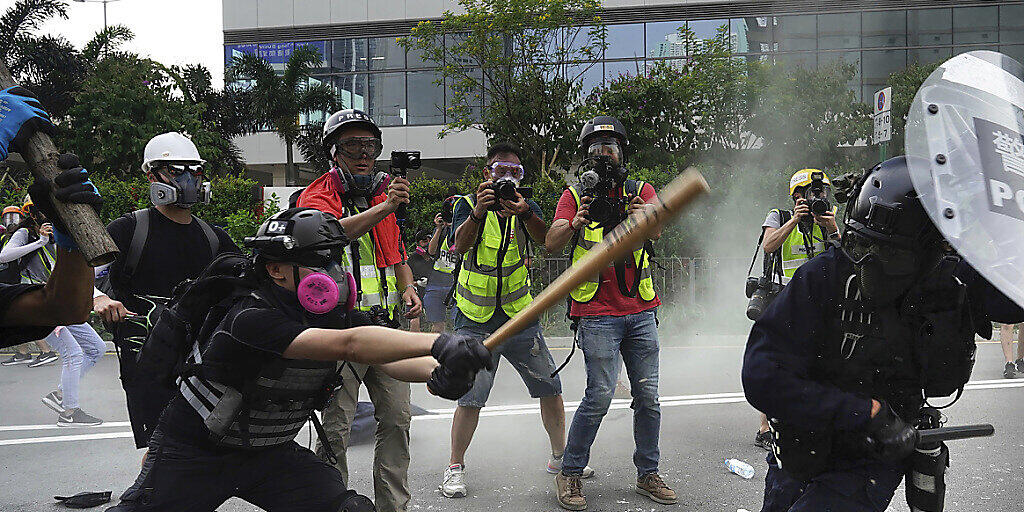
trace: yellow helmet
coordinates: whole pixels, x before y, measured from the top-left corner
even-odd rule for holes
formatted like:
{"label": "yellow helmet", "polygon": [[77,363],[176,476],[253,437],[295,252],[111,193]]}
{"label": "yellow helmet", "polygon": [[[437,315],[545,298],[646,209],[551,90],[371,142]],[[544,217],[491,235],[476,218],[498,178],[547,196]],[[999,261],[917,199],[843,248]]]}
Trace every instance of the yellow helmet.
{"label": "yellow helmet", "polygon": [[792,197],[798,187],[803,187],[812,184],[812,173],[821,173],[824,184],[830,187],[831,185],[830,179],[824,171],[817,169],[807,168],[796,172],[792,176],[790,181],[789,192]]}

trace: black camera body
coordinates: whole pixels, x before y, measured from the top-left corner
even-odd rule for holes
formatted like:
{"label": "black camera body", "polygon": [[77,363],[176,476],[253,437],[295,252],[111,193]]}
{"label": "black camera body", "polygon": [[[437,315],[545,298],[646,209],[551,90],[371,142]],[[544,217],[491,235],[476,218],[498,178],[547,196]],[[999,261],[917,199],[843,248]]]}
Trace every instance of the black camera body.
{"label": "black camera body", "polygon": [[532,188],[526,187],[518,187],[515,181],[507,177],[505,178],[500,178],[492,182],[487,188],[494,191],[496,198],[499,200],[492,204],[490,208],[491,211],[499,211],[503,208],[499,201],[503,199],[509,201],[515,202],[517,199],[517,192],[525,198],[532,198]]}
{"label": "black camera body", "polygon": [[420,169],[422,164],[420,151],[406,150],[392,151],[391,156],[391,162],[390,166],[392,170],[392,174],[398,176],[407,177],[409,170],[413,170]]}
{"label": "black camera body", "polygon": [[453,196],[448,198],[444,201],[442,205],[442,209],[440,213],[443,221],[449,224],[453,223],[453,211],[456,198],[457,197]]}
{"label": "black camera body", "polygon": [[400,324],[397,318],[392,318],[388,313],[386,309],[379,305],[373,305],[370,309],[365,311],[357,309],[349,312],[349,323],[352,327],[367,326],[379,326],[393,328],[399,328]]}
{"label": "black camera body", "polygon": [[749,300],[746,312],[748,319],[755,321],[759,319],[772,301],[782,290],[783,285],[765,276],[759,277],[748,277],[745,286],[745,295]]}
{"label": "black camera body", "polygon": [[812,213],[819,216],[824,214],[831,210],[831,203],[826,199],[827,195],[824,182],[824,173],[819,171],[815,171],[811,173],[811,183],[808,188],[808,202]]}
{"label": "black camera body", "polygon": [[605,229],[612,229],[626,219],[627,199],[619,195],[612,197],[611,194],[624,179],[622,168],[614,169],[610,157],[606,155],[596,155],[590,159],[591,167],[580,174],[580,187],[582,195],[591,198],[588,208],[590,220]]}

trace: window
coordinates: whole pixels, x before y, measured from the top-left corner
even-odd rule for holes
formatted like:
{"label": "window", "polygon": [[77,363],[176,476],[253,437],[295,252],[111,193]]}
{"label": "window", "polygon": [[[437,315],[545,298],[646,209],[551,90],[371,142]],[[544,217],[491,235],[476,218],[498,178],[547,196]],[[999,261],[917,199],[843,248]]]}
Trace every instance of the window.
{"label": "window", "polygon": [[646,23],[646,35],[647,57],[652,58],[675,57],[681,57],[686,55],[685,42],[679,33],[679,29],[685,26],[685,22],[657,22],[657,23]]}
{"label": "window", "polygon": [[906,67],[907,55],[907,50],[876,50],[862,52],[862,71],[864,79],[864,98],[871,98],[874,92],[888,85],[890,73],[901,71]]}
{"label": "window", "polygon": [[611,82],[616,80],[623,76],[636,76],[645,74],[645,66],[643,61],[620,61],[616,62],[604,62],[604,77],[607,82]]}
{"label": "window", "polygon": [[408,69],[427,68],[432,68],[438,65],[425,57],[422,50],[414,49],[408,49],[406,56]]}
{"label": "window", "polygon": [[724,25],[728,31],[729,20],[725,19],[719,19],[717,20],[702,20],[690,21],[688,25],[691,31],[693,31],[695,37],[700,40],[706,40],[715,38],[719,29]]}
{"label": "window", "polygon": [[908,65],[918,64],[923,65],[939,62],[943,62],[951,57],[951,48],[946,47],[936,48],[914,49],[908,50]]}
{"label": "window", "polygon": [[992,7],[953,8],[953,44],[985,43],[996,42],[998,35],[998,7]]}
{"label": "window", "polygon": [[1024,43],[1024,5],[1005,5],[999,7],[999,41],[1002,43]]}
{"label": "window", "polygon": [[924,46],[948,44],[952,44],[952,9],[923,9],[908,11],[908,20],[907,24],[908,42],[910,46]]}
{"label": "window", "polygon": [[1000,46],[1000,52],[1015,59],[1020,63],[1024,63],[1024,45],[1015,45],[1011,46]]}
{"label": "window", "polygon": [[774,18],[775,28],[775,39],[778,51],[809,50],[815,50],[817,46],[816,25],[816,17],[812,15],[805,15],[801,16],[784,16]]}
{"label": "window", "polygon": [[847,85],[855,94],[855,99],[859,99],[861,82],[861,56],[859,51],[841,51],[837,52],[818,52],[818,65],[819,69],[825,68],[839,64],[852,65],[855,71],[854,76],[849,80]]}
{"label": "window", "polygon": [[607,47],[605,51],[605,58],[613,59],[618,58],[629,58],[644,57],[645,53],[644,44],[644,26],[641,22],[637,24],[607,25]]}
{"label": "window", "polygon": [[368,40],[369,70],[385,70],[402,69],[406,68],[405,49],[397,43],[399,38],[395,37],[389,37],[385,38],[372,38]]}
{"label": "window", "polygon": [[406,90],[405,73],[399,72],[397,73],[378,73],[368,75],[369,106],[367,112],[379,126],[399,126],[407,123],[406,97]]}
{"label": "window", "polygon": [[[464,91],[464,100],[459,102],[459,105],[466,105],[470,107],[470,119],[478,122],[481,118],[481,106],[483,101],[482,94],[482,90],[479,86],[475,91]],[[446,78],[445,97],[445,104],[449,109],[455,104],[454,97],[456,90],[456,82]],[[482,85],[483,75],[482,71],[478,68],[472,73],[478,85]],[[454,120],[451,112],[446,112],[449,122]]]}
{"label": "window", "polygon": [[341,72],[362,71],[367,70],[367,40],[362,38],[355,39],[346,39],[336,40],[332,42],[331,66],[335,72]]}
{"label": "window", "polygon": [[408,125],[435,125],[444,123],[444,89],[435,84],[435,80],[441,79],[441,75],[431,71],[420,71],[407,73],[408,101]]}
{"label": "window", "polygon": [[861,44],[860,38],[861,28],[860,13],[845,13],[841,14],[827,14],[818,16],[818,49],[826,49],[860,48]]}
{"label": "window", "polygon": [[887,47],[906,46],[907,42],[906,32],[907,14],[903,9],[895,11],[884,11],[864,12],[862,18],[862,27],[863,47]]}
{"label": "window", "polygon": [[738,53],[771,52],[772,38],[772,28],[769,22],[772,18],[765,16],[734,19],[730,20],[730,36],[733,51]]}
{"label": "window", "polygon": [[588,97],[593,90],[603,84],[603,66],[601,62],[595,63],[585,63],[569,65],[566,69],[567,75],[569,79],[576,79],[581,84],[580,95],[584,98]]}
{"label": "window", "polygon": [[346,109],[355,108],[353,102],[353,94],[355,86],[356,75],[342,75],[334,78],[334,86],[336,90],[339,109]]}
{"label": "window", "polygon": [[816,69],[817,65],[816,54],[813,52],[799,52],[801,53],[783,54],[777,54],[775,57],[776,64],[781,65],[786,67],[797,68],[797,67],[812,70]]}

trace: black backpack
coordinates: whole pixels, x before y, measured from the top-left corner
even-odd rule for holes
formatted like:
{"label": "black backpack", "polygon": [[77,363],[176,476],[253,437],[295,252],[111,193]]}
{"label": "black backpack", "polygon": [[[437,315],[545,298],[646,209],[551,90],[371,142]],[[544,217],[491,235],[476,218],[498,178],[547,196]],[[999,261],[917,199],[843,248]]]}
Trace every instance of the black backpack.
{"label": "black backpack", "polygon": [[[17,284],[21,282],[21,274],[24,269],[26,258],[23,257],[13,261],[4,263],[0,263],[0,283],[9,284]],[[0,240],[0,247],[6,244],[14,233],[7,233]]]}

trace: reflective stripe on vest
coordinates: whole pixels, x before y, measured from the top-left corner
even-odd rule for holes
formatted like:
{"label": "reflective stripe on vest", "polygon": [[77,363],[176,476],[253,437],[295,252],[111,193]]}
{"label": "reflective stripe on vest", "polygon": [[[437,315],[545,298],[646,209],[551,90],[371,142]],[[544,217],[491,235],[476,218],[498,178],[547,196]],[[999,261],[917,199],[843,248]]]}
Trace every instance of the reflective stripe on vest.
{"label": "reflective stripe on vest", "polygon": [[[652,301],[656,296],[649,264],[650,255],[642,247],[633,252],[635,266],[640,269],[640,281],[638,285],[638,296],[645,301]],[[574,236],[576,243],[572,248],[572,263],[574,264],[603,239],[603,228],[596,223],[592,223],[583,227],[578,236]],[[581,303],[586,303],[593,299],[600,285],[600,273],[585,281],[570,292],[572,299]],[[578,210],[581,204],[581,195],[574,185],[570,190],[575,201]],[[641,191],[645,182],[638,182],[637,192]],[[622,194],[626,195],[625,187]],[[626,283],[629,287],[633,283]]]}
{"label": "reflective stripe on vest", "polygon": [[[782,251],[783,284],[787,284],[795,272],[795,270],[808,260],[807,249],[805,246],[803,233],[796,227],[783,242]],[[819,225],[815,224],[813,227],[812,236],[813,241],[812,248],[815,256],[825,251],[824,235]],[[772,210],[777,212],[780,210]]]}
{"label": "reflective stripe on vest", "polygon": [[[385,268],[385,280],[387,288],[387,296],[381,299],[380,269],[375,265],[376,259],[371,230],[359,237],[359,273],[361,294],[356,305],[357,309],[365,311],[376,305],[383,306],[391,316],[395,308],[401,301],[401,295],[398,289],[397,279],[393,265]],[[354,259],[351,253],[351,245],[342,254],[342,265],[355,276],[355,272],[352,263]],[[355,213],[359,213],[357,208]]]}
{"label": "reflective stripe on vest", "polygon": [[[506,239],[502,239],[501,221],[495,212],[488,211],[476,244],[463,256],[456,287],[456,305],[467,318],[478,323],[484,323],[490,319],[499,303],[504,312],[511,318],[533,300],[529,290],[528,271],[525,265],[525,243],[522,230],[515,216],[507,218]],[[508,245],[507,250],[501,263],[501,298],[497,297],[499,267],[498,252],[504,241]],[[463,198],[472,206],[475,198],[468,195]],[[474,222],[471,218],[465,222]]]}
{"label": "reflective stripe on vest", "polygon": [[457,252],[450,250],[449,235],[447,228],[446,231],[443,235],[442,243],[436,260],[434,264],[433,269],[440,272],[451,274],[455,269],[458,263],[459,255]]}

